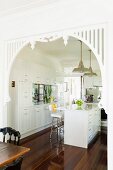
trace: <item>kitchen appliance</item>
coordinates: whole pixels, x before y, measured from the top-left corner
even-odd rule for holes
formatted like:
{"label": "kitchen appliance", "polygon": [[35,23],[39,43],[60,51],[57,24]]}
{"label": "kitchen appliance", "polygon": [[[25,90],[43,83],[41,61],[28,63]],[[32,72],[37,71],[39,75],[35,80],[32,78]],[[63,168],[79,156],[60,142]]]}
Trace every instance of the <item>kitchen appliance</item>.
{"label": "kitchen appliance", "polygon": [[92,103],[93,101],[93,95],[91,94],[89,95],[85,95],[85,102]]}

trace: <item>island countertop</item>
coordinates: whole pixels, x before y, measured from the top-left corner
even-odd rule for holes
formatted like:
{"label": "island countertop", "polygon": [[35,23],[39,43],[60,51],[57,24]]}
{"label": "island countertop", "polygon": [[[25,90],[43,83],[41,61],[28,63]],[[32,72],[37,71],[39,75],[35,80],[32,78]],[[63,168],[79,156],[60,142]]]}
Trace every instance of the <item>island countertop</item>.
{"label": "island countertop", "polygon": [[94,137],[98,132],[100,127],[100,109],[98,107],[94,107],[94,108],[86,110],[85,109],[81,110],[69,109],[65,110],[64,119],[64,143],[70,145],[86,148],[88,147],[88,145]]}

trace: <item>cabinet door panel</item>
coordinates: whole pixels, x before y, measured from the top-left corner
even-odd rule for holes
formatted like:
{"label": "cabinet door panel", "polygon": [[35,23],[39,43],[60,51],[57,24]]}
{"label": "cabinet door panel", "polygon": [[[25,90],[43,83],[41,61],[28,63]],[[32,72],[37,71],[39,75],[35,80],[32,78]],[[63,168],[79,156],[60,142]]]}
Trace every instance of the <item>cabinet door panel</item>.
{"label": "cabinet door panel", "polygon": [[46,119],[45,114],[45,110],[42,106],[40,114],[41,120],[41,125],[42,127],[46,125]]}
{"label": "cabinet door panel", "polygon": [[41,126],[41,109],[39,108],[35,108],[36,120],[36,128],[40,128]]}
{"label": "cabinet door panel", "polygon": [[30,112],[30,118],[31,116],[30,121],[31,125],[30,125],[32,130],[35,129],[36,129],[37,125],[37,121],[36,123],[37,119],[36,115],[37,115],[35,110],[34,107],[31,107]]}
{"label": "cabinet door panel", "polygon": [[19,128],[22,134],[28,132],[30,129],[30,115],[29,108],[21,108],[20,111],[19,115],[20,113],[20,121],[21,119],[20,124],[20,128]]}
{"label": "cabinet door panel", "polygon": [[32,103],[32,95],[31,88],[32,90],[31,86],[31,83],[27,81],[19,81],[18,86],[18,101],[20,106],[30,106]]}
{"label": "cabinet door panel", "polygon": [[46,125],[50,124],[52,120],[50,111],[49,110],[49,105],[45,105],[44,107],[45,117],[45,125]]}

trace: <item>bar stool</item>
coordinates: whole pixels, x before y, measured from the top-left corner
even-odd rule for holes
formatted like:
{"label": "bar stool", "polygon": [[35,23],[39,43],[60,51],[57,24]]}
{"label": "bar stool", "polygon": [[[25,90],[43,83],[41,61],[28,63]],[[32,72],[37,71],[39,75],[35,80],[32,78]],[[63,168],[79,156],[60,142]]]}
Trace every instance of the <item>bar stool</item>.
{"label": "bar stool", "polygon": [[51,106],[50,104],[49,109],[51,112],[52,121],[51,126],[50,136],[50,140],[51,142],[52,134],[55,132],[57,135],[57,139],[59,139],[61,133],[63,133],[63,131],[64,127],[63,129],[64,123],[64,116],[63,112],[57,111],[57,108],[55,109],[54,110],[52,104]]}

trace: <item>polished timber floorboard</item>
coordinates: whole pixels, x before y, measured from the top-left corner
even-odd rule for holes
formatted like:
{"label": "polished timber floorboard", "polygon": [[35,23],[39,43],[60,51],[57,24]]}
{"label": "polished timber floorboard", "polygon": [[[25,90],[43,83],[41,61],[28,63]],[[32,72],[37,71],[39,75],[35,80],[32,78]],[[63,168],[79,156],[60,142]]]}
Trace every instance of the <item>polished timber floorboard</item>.
{"label": "polished timber floorboard", "polygon": [[107,170],[107,135],[105,132],[100,134],[94,142],[90,145],[88,149],[81,148],[67,145],[63,145],[63,139],[59,142],[57,142],[57,138],[55,138],[55,135],[52,139],[52,142],[50,142],[49,137],[49,132],[46,133],[38,137],[23,144],[23,146],[29,147],[31,149],[30,152],[25,155],[22,165],[22,170]]}

